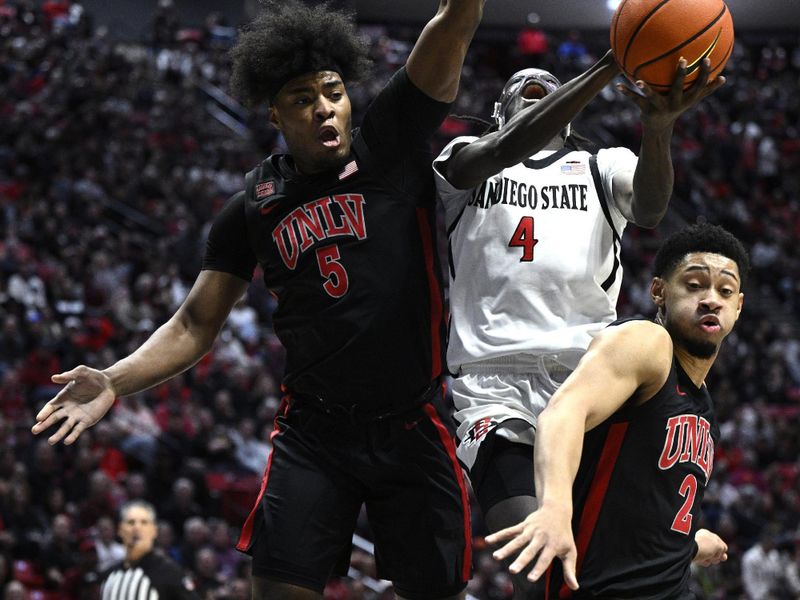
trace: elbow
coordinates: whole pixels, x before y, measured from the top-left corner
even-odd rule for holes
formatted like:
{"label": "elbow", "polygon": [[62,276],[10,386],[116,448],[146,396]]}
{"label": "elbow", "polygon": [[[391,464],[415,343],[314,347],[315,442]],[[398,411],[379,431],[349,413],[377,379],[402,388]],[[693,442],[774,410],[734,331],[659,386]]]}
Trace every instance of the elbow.
{"label": "elbow", "polygon": [[439,12],[446,21],[453,27],[460,29],[467,33],[473,33],[480,23],[482,19],[485,0],[441,0]]}
{"label": "elbow", "polygon": [[645,229],[655,229],[660,223],[663,217],[663,213],[658,215],[649,215],[641,217],[636,217],[635,224],[639,227]]}
{"label": "elbow", "polygon": [[669,198],[659,199],[655,202],[642,203],[638,203],[635,195],[631,203],[632,222],[640,228],[649,229],[654,229],[659,225],[666,213],[668,204]]}
{"label": "elbow", "polygon": [[655,229],[660,223],[665,215],[665,211],[661,211],[659,212],[650,212],[636,213],[634,216],[634,222],[638,227],[646,229]]}

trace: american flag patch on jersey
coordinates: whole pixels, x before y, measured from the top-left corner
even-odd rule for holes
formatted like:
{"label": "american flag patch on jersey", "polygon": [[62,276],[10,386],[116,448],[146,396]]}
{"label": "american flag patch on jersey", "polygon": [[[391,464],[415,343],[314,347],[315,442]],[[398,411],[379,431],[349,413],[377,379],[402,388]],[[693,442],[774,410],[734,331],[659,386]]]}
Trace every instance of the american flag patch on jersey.
{"label": "american flag patch on jersey", "polygon": [[578,161],[569,161],[561,166],[561,173],[567,175],[580,175],[585,174],[586,170],[586,165]]}
{"label": "american flag patch on jersey", "polygon": [[351,160],[350,162],[345,165],[340,173],[339,172],[338,179],[343,180],[348,177],[349,177],[359,171],[358,166],[355,160]]}
{"label": "american flag patch on jersey", "polygon": [[275,193],[275,186],[274,181],[270,180],[269,181],[263,182],[256,185],[255,189],[256,199],[262,199],[270,196]]}

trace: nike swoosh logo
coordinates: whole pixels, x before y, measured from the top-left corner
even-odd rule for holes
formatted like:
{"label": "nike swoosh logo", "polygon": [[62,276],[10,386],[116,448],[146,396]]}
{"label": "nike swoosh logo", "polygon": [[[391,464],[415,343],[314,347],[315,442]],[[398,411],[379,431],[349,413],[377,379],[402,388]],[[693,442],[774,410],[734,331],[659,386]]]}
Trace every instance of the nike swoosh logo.
{"label": "nike swoosh logo", "polygon": [[680,387],[677,384],[676,386],[676,390],[679,396],[685,396],[688,394],[685,392],[681,391]]}
{"label": "nike swoosh logo", "polygon": [[278,204],[272,204],[272,205],[264,207],[263,206],[260,210],[261,215],[266,215],[276,208]]}
{"label": "nike swoosh logo", "polygon": [[711,54],[716,46],[720,38],[722,29],[720,28],[717,33],[716,37],[705,51],[694,61],[686,67],[686,75],[690,74],[697,70],[700,66],[703,60]]}

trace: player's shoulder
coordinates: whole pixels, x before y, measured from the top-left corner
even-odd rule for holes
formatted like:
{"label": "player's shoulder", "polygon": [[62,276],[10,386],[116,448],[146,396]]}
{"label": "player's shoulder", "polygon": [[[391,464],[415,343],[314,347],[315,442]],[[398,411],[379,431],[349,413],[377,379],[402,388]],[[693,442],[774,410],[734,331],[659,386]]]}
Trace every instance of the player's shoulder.
{"label": "player's shoulder", "polygon": [[672,362],[673,348],[672,338],[663,326],[651,320],[640,317],[632,317],[615,321],[599,333],[596,339],[601,341],[605,345],[613,345],[616,351],[622,351],[632,356],[635,360],[654,367],[659,367],[659,371],[669,368]]}
{"label": "player's shoulder", "polygon": [[606,148],[601,148],[596,154],[598,166],[602,169],[604,166],[615,167],[630,165],[635,166],[638,159],[635,153],[628,148],[624,147],[610,147]]}

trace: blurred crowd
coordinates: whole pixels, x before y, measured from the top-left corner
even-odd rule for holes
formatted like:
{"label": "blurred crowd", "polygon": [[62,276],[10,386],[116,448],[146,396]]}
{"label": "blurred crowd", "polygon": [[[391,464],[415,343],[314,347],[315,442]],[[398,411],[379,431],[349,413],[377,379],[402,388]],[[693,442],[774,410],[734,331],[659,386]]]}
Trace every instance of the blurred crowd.
{"label": "blurred crowd", "polygon": [[[177,309],[198,272],[210,221],[229,196],[243,187],[243,174],[283,143],[261,111],[249,112],[225,94],[230,66],[227,54],[237,31],[219,15],[209,15],[202,27],[184,27],[170,1],[160,1],[147,40],[120,43],[75,1],[0,0],[0,453],[0,599],[68,600],[96,598],[99,574],[124,553],[115,536],[116,509],[128,498],[146,498],[158,508],[159,546],[191,573],[204,599],[248,598],[249,560],[232,547],[255,497],[270,449],[269,434],[278,403],[283,354],[270,326],[274,301],[257,276],[231,316],[212,352],[187,374],[118,403],[108,417],[69,447],[52,447],[28,431],[39,408],[58,391],[49,376],[82,363],[103,368],[137,347]],[[800,592],[800,255],[795,248],[800,230],[800,52],[799,40],[742,34],[727,69],[728,84],[677,123],[673,151],[676,174],[675,197],[663,232],[699,218],[724,225],[746,242],[754,260],[743,317],[714,368],[709,383],[723,427],[702,522],[729,543],[729,561],[695,573],[694,584],[700,598],[798,599]],[[479,36],[470,53],[454,114],[489,118],[492,104],[509,74],[525,65],[548,68],[565,81],[587,68],[608,46],[603,33],[547,33],[527,28]],[[599,144],[638,147],[638,109],[610,87],[575,122],[576,129]],[[376,76],[351,90],[357,123],[369,100],[407,56],[416,32],[367,23],[362,30],[372,41]],[[624,240],[625,282],[619,314],[653,314],[648,298],[649,266],[661,233],[631,228]],[[334,600],[387,598],[391,591],[376,579],[366,523],[352,560],[355,578],[332,581],[325,595]],[[485,548],[481,516],[475,507],[475,573],[468,592],[482,600],[511,598],[511,579]],[[436,148],[455,135],[480,131],[481,126],[453,116],[442,126]]]}

